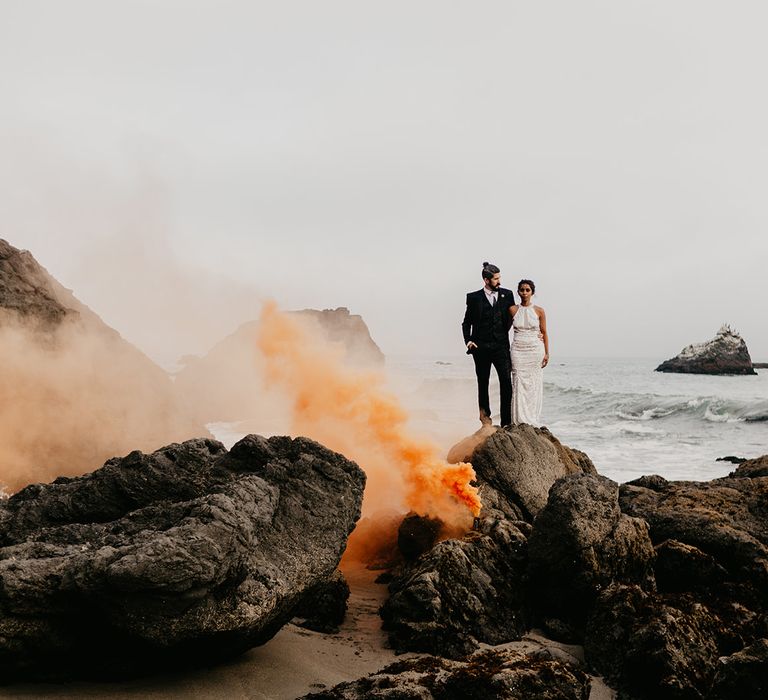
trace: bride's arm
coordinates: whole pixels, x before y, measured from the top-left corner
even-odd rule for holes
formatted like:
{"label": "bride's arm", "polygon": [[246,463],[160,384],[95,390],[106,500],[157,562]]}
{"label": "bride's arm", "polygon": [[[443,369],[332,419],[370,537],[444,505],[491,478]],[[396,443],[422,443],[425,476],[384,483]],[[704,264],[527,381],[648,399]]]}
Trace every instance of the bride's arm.
{"label": "bride's arm", "polygon": [[546,316],[544,309],[540,307],[536,307],[536,311],[539,318],[540,330],[544,344],[545,354],[542,363],[542,368],[548,364],[549,358],[549,347],[547,327]]}

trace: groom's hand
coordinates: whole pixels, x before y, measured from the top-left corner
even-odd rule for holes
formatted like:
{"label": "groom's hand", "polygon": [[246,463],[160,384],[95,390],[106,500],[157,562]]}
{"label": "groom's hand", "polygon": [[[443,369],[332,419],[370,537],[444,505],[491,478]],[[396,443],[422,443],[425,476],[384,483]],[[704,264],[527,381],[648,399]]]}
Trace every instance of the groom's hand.
{"label": "groom's hand", "polygon": [[469,341],[466,346],[468,350],[471,349],[477,348],[478,346],[473,341]]}

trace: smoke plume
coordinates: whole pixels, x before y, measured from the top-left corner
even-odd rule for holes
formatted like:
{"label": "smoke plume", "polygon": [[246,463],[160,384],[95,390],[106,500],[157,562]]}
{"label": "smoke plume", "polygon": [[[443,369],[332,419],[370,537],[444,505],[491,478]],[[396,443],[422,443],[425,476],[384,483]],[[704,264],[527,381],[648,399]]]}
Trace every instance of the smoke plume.
{"label": "smoke plume", "polygon": [[62,475],[78,475],[100,467],[106,459],[138,449],[153,450],[171,442],[205,434],[205,429],[191,421],[176,401],[172,384],[165,373],[113,331],[85,327],[82,323],[66,321],[53,331],[33,329],[21,319],[14,323],[4,316],[0,328],[0,489],[12,492],[32,482],[47,481]]}
{"label": "smoke plume", "polygon": [[394,508],[440,518],[450,531],[466,531],[481,507],[478,491],[470,484],[475,474],[470,464],[450,465],[440,458],[437,446],[409,435],[406,414],[395,397],[383,391],[383,379],[378,373],[347,370],[341,362],[341,352],[309,335],[295,320],[278,311],[275,304],[270,302],[263,306],[258,340],[268,384],[280,386],[290,397],[292,405],[292,432],[310,437],[356,461],[366,471],[367,483],[363,509],[364,516]]}

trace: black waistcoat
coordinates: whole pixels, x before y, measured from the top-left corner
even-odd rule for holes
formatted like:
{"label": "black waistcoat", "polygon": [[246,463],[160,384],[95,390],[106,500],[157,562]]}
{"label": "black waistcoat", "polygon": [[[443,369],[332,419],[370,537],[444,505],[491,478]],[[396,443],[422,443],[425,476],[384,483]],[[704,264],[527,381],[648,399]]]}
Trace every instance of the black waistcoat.
{"label": "black waistcoat", "polygon": [[474,334],[478,341],[491,344],[505,346],[509,346],[509,338],[503,316],[503,305],[497,302],[493,308],[489,303],[485,302],[481,304],[481,313],[480,320]]}

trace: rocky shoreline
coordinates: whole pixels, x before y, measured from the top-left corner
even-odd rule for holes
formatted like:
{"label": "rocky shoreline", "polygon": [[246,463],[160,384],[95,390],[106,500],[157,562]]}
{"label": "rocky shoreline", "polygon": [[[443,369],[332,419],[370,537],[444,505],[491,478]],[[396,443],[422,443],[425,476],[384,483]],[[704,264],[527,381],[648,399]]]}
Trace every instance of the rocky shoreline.
{"label": "rocky shoreline", "polygon": [[[768,456],[743,462],[729,476],[707,482],[672,482],[652,475],[621,485],[597,474],[588,457],[559,443],[547,430],[523,426],[492,431],[471,452],[485,506],[470,533],[443,539],[429,519],[410,518],[401,526],[401,554],[391,565],[380,617],[392,651],[407,655],[395,663],[383,648],[378,672],[306,695],[315,698],[402,697],[586,698],[607,681],[620,698],[764,698],[768,660]],[[337,568],[348,535],[358,518],[364,478],[357,466],[308,439],[246,437],[228,452],[213,440],[195,440],[110,461],[91,475],[28,487],[0,505],[0,650],[2,681],[129,676],[213,663],[267,642],[293,618],[310,629],[315,641],[334,640],[344,625],[350,590]]]}

